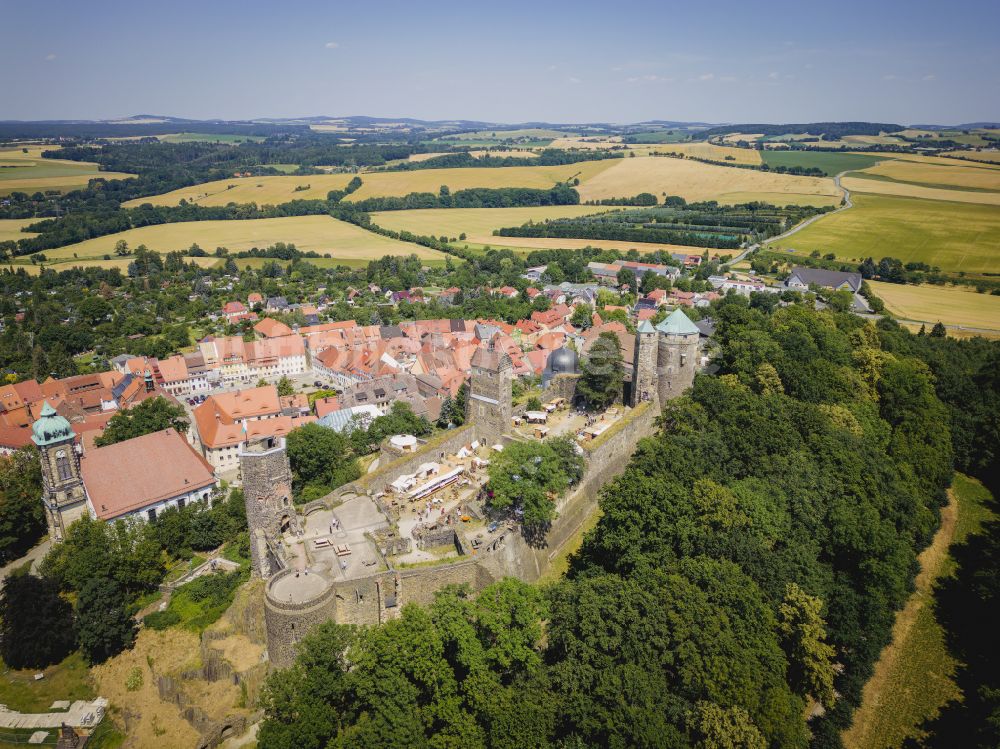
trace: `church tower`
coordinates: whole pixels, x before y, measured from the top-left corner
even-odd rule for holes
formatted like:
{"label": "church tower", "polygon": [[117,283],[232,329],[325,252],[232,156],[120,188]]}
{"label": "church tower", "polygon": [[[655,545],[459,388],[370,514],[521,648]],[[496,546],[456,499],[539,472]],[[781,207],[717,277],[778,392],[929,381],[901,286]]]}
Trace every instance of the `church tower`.
{"label": "church tower", "polygon": [[280,535],[285,531],[293,528],[297,522],[296,515],[292,502],[292,477],[284,437],[269,437],[247,442],[239,451],[240,470],[250,539],[252,573],[265,579],[275,572],[275,560],[270,559],[269,544],[280,546]]}
{"label": "church tower", "polygon": [[514,374],[512,361],[506,353],[496,348],[494,344],[495,339],[491,339],[487,348],[478,348],[471,359],[472,372],[467,409],[467,418],[475,427],[477,438],[492,445],[500,441],[501,437],[510,431],[512,420],[512,390]]}
{"label": "church tower", "polygon": [[81,474],[80,457],[75,445],[75,434],[69,422],[45,401],[42,407],[39,418],[32,426],[32,438],[40,453],[43,492],[42,499],[45,510],[49,537],[54,542],[60,542],[64,539],[69,525],[86,513],[86,493]]}
{"label": "church tower", "polygon": [[692,385],[697,365],[699,349],[700,331],[679,307],[655,328],[659,336],[657,347],[657,387],[661,404],[679,396]]}
{"label": "church tower", "polygon": [[631,401],[633,407],[643,401],[653,399],[657,394],[656,390],[657,364],[657,331],[647,319],[639,324],[635,338]]}

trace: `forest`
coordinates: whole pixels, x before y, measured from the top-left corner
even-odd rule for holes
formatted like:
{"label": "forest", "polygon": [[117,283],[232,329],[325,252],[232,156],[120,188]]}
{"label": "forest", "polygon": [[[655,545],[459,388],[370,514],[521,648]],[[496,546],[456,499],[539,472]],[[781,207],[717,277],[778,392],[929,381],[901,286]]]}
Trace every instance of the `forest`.
{"label": "forest", "polygon": [[[935,531],[954,464],[986,478],[997,473],[997,344],[919,339],[885,320],[876,327],[855,317],[794,305],[784,308],[727,296],[715,309],[721,350],[716,376],[700,375],[690,393],[668,404],[657,436],[643,440],[623,475],[601,492],[602,518],[572,559],[566,577],[544,589],[505,579],[477,595],[449,589],[430,608],[405,607],[402,618],[368,631],[326,623],[305,639],[296,666],[270,678],[259,742],[271,748],[372,746],[837,747],[880,649],[887,643],[894,614],[912,589],[916,555]],[[998,705],[987,684],[976,703],[981,717]],[[968,603],[988,599],[981,587],[962,589]],[[985,721],[975,746],[994,746]],[[977,387],[987,390],[969,405],[962,402]],[[954,368],[948,356],[962,353]]]}

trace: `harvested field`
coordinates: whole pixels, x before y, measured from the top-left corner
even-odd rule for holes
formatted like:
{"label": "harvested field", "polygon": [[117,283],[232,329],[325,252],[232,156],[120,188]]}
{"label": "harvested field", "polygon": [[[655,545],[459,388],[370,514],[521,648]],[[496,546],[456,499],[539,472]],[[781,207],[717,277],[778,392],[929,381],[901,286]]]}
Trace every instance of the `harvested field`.
{"label": "harvested field", "polygon": [[969,160],[980,162],[994,163],[1000,165],[1000,151],[996,150],[990,151],[960,151],[946,152],[944,156],[958,161]]}
{"label": "harvested field", "polygon": [[[363,186],[349,197],[354,200],[383,196],[403,196],[411,192],[438,192],[441,185],[448,185],[452,191],[476,187],[495,188],[503,187],[550,188],[558,182],[578,176],[582,181],[614,165],[616,161],[598,161],[567,165],[494,168],[427,169],[397,172],[369,172],[361,174]],[[330,190],[343,189],[355,175],[349,174],[324,174],[320,175],[234,178],[205,183],[155,196],[137,199],[126,203],[126,208],[148,203],[156,205],[177,205],[181,199],[207,206],[218,206],[233,203],[281,204],[298,199],[325,199]]]}
{"label": "harvested field", "polygon": [[0,242],[7,241],[16,241],[20,239],[35,237],[37,233],[22,232],[21,228],[37,222],[42,219],[0,219]]}
{"label": "harvested field", "polygon": [[402,172],[371,172],[362,174],[363,186],[347,199],[357,201],[370,197],[389,196],[403,196],[412,192],[427,192],[438,193],[440,186],[447,185],[453,194],[458,190],[478,187],[487,188],[518,187],[548,189],[561,182],[577,177],[583,182],[616,165],[619,160],[605,160],[553,166],[526,166],[522,167],[430,169]]}
{"label": "harvested field", "polygon": [[[818,205],[836,205],[842,197],[831,179],[783,175],[747,169],[738,169],[667,157],[636,157],[613,162],[610,167],[582,182],[578,189],[582,200],[594,200],[634,195],[641,192],[650,192],[658,196],[662,194],[679,195],[691,201],[716,199],[721,203],[742,202],[746,200],[766,200],[770,202]],[[775,194],[782,196],[778,201],[774,199]]]}
{"label": "harvested field", "polygon": [[470,150],[469,155],[475,158],[482,158],[486,156],[501,158],[537,158],[539,154],[537,151],[522,149],[511,149],[507,150],[489,149]]}
{"label": "harvested field", "polygon": [[[330,191],[344,188],[354,176],[350,174],[322,174],[301,176],[240,177],[204,183],[176,190],[160,195],[135,199],[124,203],[124,207],[133,207],[147,203],[155,205],[176,205],[182,200],[204,206],[221,206],[233,203],[279,204],[298,199],[325,199]],[[309,186],[302,191],[295,188]]]}
{"label": "harvested field", "polygon": [[964,190],[956,188],[938,187],[896,181],[889,179],[863,179],[864,172],[855,172],[850,176],[845,176],[840,183],[853,193],[863,193],[918,198],[929,200],[944,201],[1000,206],[1000,192]]}
{"label": "harvested field", "polygon": [[131,249],[143,243],[150,249],[165,252],[176,250],[186,251],[194,242],[210,253],[220,246],[234,251],[248,250],[254,247],[265,248],[278,242],[293,243],[299,250],[329,253],[334,258],[368,260],[388,255],[415,255],[427,259],[441,258],[441,253],[427,248],[381,236],[325,215],[265,219],[182,222],[143,227],[97,238],[45,252],[47,259],[73,258],[74,253],[81,258],[100,258],[105,254],[112,254],[116,241],[124,239]]}
{"label": "harvested field", "polygon": [[[659,249],[700,254],[704,253],[704,248],[613,240],[505,237],[491,235],[493,230],[505,227],[519,226],[529,221],[539,222],[548,219],[583,216],[610,210],[607,206],[571,206],[527,207],[490,209],[435,209],[377,212],[372,214],[373,223],[397,231],[408,231],[421,235],[456,237],[465,232],[467,239],[454,242],[457,247],[478,245],[499,248],[509,248],[525,253],[535,249],[581,249],[587,246],[623,250],[634,248],[642,252],[653,252]],[[718,250],[721,255],[730,251]]]}
{"label": "harvested field", "polygon": [[919,162],[892,159],[881,162],[864,170],[864,174],[889,178],[903,182],[932,186],[945,186],[957,188],[972,188],[1000,191],[1000,170],[991,166],[971,163],[962,163],[951,160],[936,159],[930,162]]}
{"label": "harvested field", "polygon": [[885,303],[888,310],[899,318],[926,323],[929,327],[940,321],[947,326],[977,328],[1000,331],[1000,296],[979,293],[967,286],[909,285],[870,281],[873,290]]}
{"label": "harvested field", "polygon": [[0,195],[6,195],[12,192],[65,191],[86,187],[90,179],[99,177],[107,179],[119,179],[134,176],[130,174],[115,172],[101,172],[96,163],[42,158],[40,154],[44,151],[59,150],[51,146],[26,146],[27,154],[21,148],[0,150]]}
{"label": "harvested field", "polygon": [[762,160],[761,152],[751,149],[716,145],[708,142],[695,142],[693,143],[668,143],[653,147],[643,146],[647,151],[672,152],[678,152],[692,157],[723,162],[730,161],[735,164],[759,165]]}
{"label": "harvested field", "polygon": [[924,262],[948,272],[964,271],[972,274],[1000,270],[1000,212],[993,206],[889,196],[860,194],[853,196],[854,208],[822,218],[789,237],[769,244],[772,248],[793,249],[806,253],[815,250],[834,253],[837,257],[859,262],[868,256],[877,259],[889,256],[908,262]]}

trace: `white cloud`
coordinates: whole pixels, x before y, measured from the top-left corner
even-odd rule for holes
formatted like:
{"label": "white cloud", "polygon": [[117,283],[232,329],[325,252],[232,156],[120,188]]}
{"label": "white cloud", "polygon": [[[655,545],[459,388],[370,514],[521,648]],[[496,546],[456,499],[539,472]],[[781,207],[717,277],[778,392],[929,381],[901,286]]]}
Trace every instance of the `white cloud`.
{"label": "white cloud", "polygon": [[897,80],[897,76],[894,74],[887,74],[882,76],[882,80],[885,81],[892,81]]}
{"label": "white cloud", "polygon": [[780,78],[780,74],[775,71],[771,71],[773,72],[769,73],[768,78],[772,80],[777,80]]}
{"label": "white cloud", "polygon": [[928,74],[924,76],[923,75],[923,80],[926,81],[933,81],[937,79],[937,76],[934,74]]}
{"label": "white cloud", "polygon": [[582,81],[578,78],[574,76],[570,76],[567,81],[573,84],[580,84]]}
{"label": "white cloud", "polygon": [[330,41],[330,42],[325,43],[324,47],[327,49],[336,49],[339,47],[339,43],[334,41]]}
{"label": "white cloud", "polygon": [[552,64],[547,67],[547,71],[552,72],[556,70],[557,70],[557,65],[553,64]]}
{"label": "white cloud", "polygon": [[698,80],[703,81],[711,81],[715,77],[713,73],[704,73],[698,77]]}
{"label": "white cloud", "polygon": [[47,61],[52,61],[56,59],[56,55],[51,53],[44,58]]}

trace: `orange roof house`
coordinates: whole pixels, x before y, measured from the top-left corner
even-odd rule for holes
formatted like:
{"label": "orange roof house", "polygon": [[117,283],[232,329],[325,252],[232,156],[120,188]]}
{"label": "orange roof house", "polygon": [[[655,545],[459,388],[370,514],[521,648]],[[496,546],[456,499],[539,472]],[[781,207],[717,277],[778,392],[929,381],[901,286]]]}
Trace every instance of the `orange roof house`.
{"label": "orange roof house", "polygon": [[81,472],[93,516],[103,520],[110,520],[215,486],[217,481],[211,466],[191,448],[184,436],[172,429],[166,429],[112,445],[85,451],[80,461]]}

